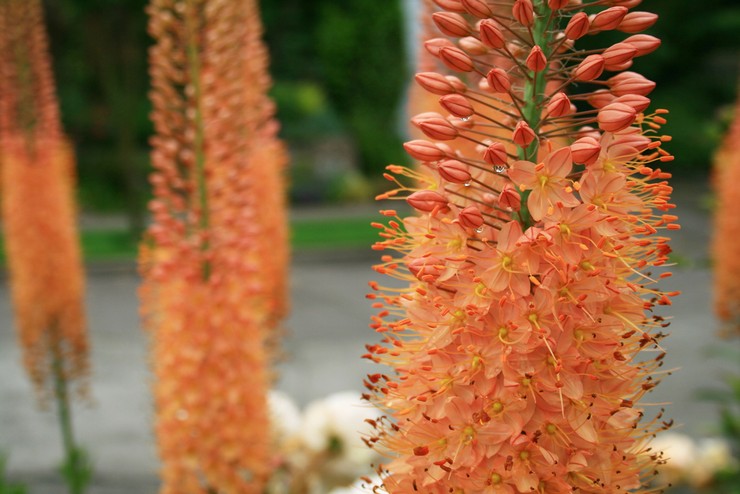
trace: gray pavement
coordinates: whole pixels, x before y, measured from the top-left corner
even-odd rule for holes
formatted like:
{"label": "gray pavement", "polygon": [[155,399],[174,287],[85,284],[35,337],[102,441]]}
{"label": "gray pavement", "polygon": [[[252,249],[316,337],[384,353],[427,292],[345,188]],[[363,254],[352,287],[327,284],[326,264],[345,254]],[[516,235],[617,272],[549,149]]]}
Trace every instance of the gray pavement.
{"label": "gray pavement", "polygon": [[[92,405],[75,408],[75,425],[80,442],[89,450],[94,461],[95,477],[91,494],[154,493],[157,488],[157,459],[151,431],[151,408],[146,335],[139,328],[136,293],[138,279],[131,265],[113,269],[94,269],[88,276],[88,309],[93,350]],[[292,315],[287,323],[289,334],[284,346],[289,357],[279,368],[281,377],[277,387],[289,393],[301,405],[335,391],[360,390],[362,378],[372,368],[359,358],[365,343],[376,339],[367,325],[372,311],[364,297],[368,279],[377,278],[370,268],[374,254],[369,252],[298,253],[292,267]],[[681,263],[664,288],[684,291],[669,313],[673,316],[672,336],[665,340],[666,368],[681,368],[644,400],[655,403],[672,402],[667,415],[675,419],[678,430],[698,437],[711,433],[717,416],[714,405],[696,399],[696,391],[703,386],[721,384],[721,371],[729,363],[708,357],[706,349],[720,343],[715,336],[716,322],[711,312],[711,278],[708,268],[707,242],[710,234],[707,213],[701,206],[708,195],[705,183],[677,184],[676,199],[683,229],[674,236],[674,248]],[[54,412],[37,410],[29,384],[20,366],[20,356],[12,329],[6,283],[0,284],[0,451],[9,454],[10,478],[29,483],[32,494],[53,494],[65,492],[55,470],[62,454]]]}

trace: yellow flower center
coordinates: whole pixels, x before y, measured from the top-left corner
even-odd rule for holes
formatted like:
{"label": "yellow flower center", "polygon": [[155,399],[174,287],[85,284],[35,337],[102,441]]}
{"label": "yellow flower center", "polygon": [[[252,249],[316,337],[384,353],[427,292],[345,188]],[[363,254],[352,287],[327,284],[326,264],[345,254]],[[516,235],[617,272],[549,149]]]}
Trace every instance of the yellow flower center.
{"label": "yellow flower center", "polygon": [[494,473],[491,474],[491,484],[496,485],[501,483],[502,481],[502,476],[499,474],[494,472]]}

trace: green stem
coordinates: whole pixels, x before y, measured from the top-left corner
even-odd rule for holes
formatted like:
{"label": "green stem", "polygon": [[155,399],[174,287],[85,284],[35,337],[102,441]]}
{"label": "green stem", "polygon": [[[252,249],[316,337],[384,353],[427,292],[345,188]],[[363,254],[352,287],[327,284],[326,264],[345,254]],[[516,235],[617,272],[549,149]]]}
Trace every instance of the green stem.
{"label": "green stem", "polygon": [[[201,233],[207,233],[209,225],[209,216],[206,177],[205,169],[206,163],[204,145],[205,140],[203,111],[201,107],[202,102],[201,71],[201,63],[198,39],[198,22],[197,1],[189,0],[186,4],[185,20],[187,41],[187,52],[190,83],[192,84],[193,90],[195,130],[194,142],[195,168],[195,175],[200,213],[199,229]],[[202,268],[202,276],[205,281],[210,277],[210,265],[209,261],[204,261]],[[201,251],[207,251],[209,247],[207,238],[201,246]]]}
{"label": "green stem", "polygon": [[[539,148],[540,121],[549,67],[546,66],[544,70],[538,73],[529,70],[525,81],[523,93],[524,105],[522,109],[522,117],[534,131],[538,137],[526,149],[518,148],[518,157],[522,160],[533,161],[537,159]],[[534,4],[535,10],[535,20],[531,30],[534,44],[541,48],[546,58],[550,59],[551,33],[548,29],[550,23],[551,11],[547,5],[546,0],[535,0]],[[524,229],[531,226],[532,220],[527,207],[527,201],[530,191],[521,192],[521,202],[520,219]]]}
{"label": "green stem", "polygon": [[59,340],[56,336],[54,331],[50,331],[53,382],[54,386],[54,393],[57,405],[58,417],[65,454],[65,459],[62,470],[71,494],[82,494],[88,478],[88,473],[84,456],[80,448],[75,444],[68,392],[67,380],[64,369],[64,363]]}

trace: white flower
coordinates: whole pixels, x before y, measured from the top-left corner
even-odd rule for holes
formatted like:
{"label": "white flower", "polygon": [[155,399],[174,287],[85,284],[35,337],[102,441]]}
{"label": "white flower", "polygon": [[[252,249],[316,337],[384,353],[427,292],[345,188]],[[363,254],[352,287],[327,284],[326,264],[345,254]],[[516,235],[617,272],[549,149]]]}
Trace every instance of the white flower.
{"label": "white flower", "polygon": [[657,452],[662,451],[666,464],[662,465],[659,470],[663,482],[678,483],[683,481],[689,476],[689,472],[696,460],[697,454],[697,448],[695,443],[692,438],[684,434],[672,432],[665,432],[660,434],[650,443],[651,451]]}
{"label": "white flower", "polygon": [[301,415],[297,406],[289,396],[285,393],[280,391],[272,390],[268,396],[268,405],[272,438],[275,445],[279,451],[283,451],[286,445],[293,438],[297,436],[301,429]]}
{"label": "white flower", "polygon": [[709,484],[716,473],[731,466],[733,461],[730,445],[724,439],[716,438],[705,438],[698,443],[696,459],[689,472],[689,481],[693,486],[701,487]]}

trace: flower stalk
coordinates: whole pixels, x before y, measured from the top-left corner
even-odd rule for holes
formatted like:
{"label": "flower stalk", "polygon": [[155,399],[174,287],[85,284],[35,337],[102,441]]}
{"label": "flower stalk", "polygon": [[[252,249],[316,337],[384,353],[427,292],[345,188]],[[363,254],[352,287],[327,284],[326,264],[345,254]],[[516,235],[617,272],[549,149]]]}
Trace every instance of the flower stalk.
{"label": "flower stalk", "polygon": [[[566,0],[435,0],[434,22],[442,36],[425,41],[428,54],[439,59],[444,69],[417,74],[416,83],[439,99],[439,106],[410,119],[426,138],[407,142],[406,151],[421,164],[415,171],[391,164],[385,176],[397,186],[378,199],[405,200],[417,213],[402,219],[394,209],[383,210],[388,222],[375,224],[383,237],[374,248],[385,253],[375,271],[402,280],[403,290],[371,282],[373,306],[380,310],[370,326],[383,337],[380,343],[367,346],[366,358],[393,368],[394,373],[368,375],[366,396],[384,412],[367,443],[389,456],[378,470],[383,482],[374,490],[389,493],[445,493],[614,492],[643,489],[662,455],[650,451],[649,437],[670,425],[660,409],[651,414],[639,400],[660,381],[665,318],[654,311],[678,293],[663,293],[658,287],[670,249],[666,232],[677,229],[666,173],[658,166],[673,159],[661,146],[670,138],[659,133],[665,111],[646,112],[654,83],[629,70],[633,59],[656,49],[660,41],[638,33],[656,21],[653,14],[629,11],[639,2],[619,0],[570,1]],[[585,35],[614,30],[634,35],[600,50],[579,50],[576,42]]]}

